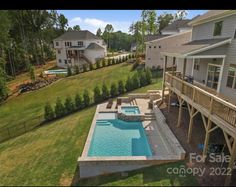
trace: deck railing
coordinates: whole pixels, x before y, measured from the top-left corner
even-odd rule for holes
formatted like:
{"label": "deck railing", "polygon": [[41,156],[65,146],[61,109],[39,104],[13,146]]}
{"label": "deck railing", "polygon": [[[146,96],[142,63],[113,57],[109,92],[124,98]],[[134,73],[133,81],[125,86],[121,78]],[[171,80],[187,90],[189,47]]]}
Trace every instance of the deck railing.
{"label": "deck railing", "polygon": [[207,110],[210,114],[218,116],[221,119],[225,121],[229,124],[234,127],[236,127],[236,106],[233,104],[224,100],[219,97],[212,94],[198,87],[179,78],[170,72],[166,72],[165,74],[165,78],[166,82],[167,83],[172,87],[176,88],[179,92],[190,99],[194,102],[202,107]]}

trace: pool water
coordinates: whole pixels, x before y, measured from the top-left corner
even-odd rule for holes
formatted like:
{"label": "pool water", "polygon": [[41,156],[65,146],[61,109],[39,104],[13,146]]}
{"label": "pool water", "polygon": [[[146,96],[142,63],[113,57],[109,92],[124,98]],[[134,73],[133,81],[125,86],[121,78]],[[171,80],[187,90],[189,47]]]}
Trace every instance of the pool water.
{"label": "pool water", "polygon": [[138,107],[134,106],[124,106],[126,107],[121,107],[121,109],[122,113],[130,115],[128,114],[140,114],[140,111]]}
{"label": "pool water", "polygon": [[63,69],[57,69],[55,70],[48,70],[44,72],[47,74],[67,74],[67,70]]}
{"label": "pool water", "polygon": [[92,139],[88,153],[88,156],[151,156],[152,154],[146,135],[141,122],[127,122],[117,119],[113,119],[111,120],[97,120]]}

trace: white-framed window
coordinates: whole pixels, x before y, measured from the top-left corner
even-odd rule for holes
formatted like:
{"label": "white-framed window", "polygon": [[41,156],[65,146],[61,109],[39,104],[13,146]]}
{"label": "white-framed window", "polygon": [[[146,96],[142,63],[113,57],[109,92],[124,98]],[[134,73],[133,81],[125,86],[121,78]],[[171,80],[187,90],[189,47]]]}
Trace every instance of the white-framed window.
{"label": "white-framed window", "polygon": [[227,87],[236,89],[236,65],[234,64],[230,64],[230,66],[228,72],[227,81],[226,85]]}
{"label": "white-framed window", "polygon": [[56,46],[59,46],[59,42],[56,42]]}
{"label": "white-framed window", "polygon": [[65,42],[65,46],[71,46],[71,42]]}
{"label": "white-framed window", "polygon": [[83,46],[83,41],[78,41],[78,46]]}
{"label": "white-framed window", "polygon": [[61,50],[58,50],[58,54],[61,54]]}
{"label": "white-framed window", "polygon": [[67,64],[67,60],[65,58],[64,63]]}
{"label": "white-framed window", "polygon": [[195,59],[194,62],[194,70],[195,70],[199,71],[200,67],[200,60],[199,59]]}
{"label": "white-framed window", "polygon": [[215,22],[214,29],[213,37],[214,36],[220,36],[222,31],[223,21],[217,21],[219,22]]}
{"label": "white-framed window", "polygon": [[63,62],[60,60],[62,59],[57,60],[59,61],[59,63]]}

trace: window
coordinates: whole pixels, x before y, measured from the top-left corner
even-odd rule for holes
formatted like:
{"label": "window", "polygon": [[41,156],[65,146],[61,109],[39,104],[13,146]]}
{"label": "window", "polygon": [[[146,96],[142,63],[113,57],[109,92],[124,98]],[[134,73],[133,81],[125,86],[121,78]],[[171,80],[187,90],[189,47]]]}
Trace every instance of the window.
{"label": "window", "polygon": [[71,42],[65,42],[65,46],[71,46]]}
{"label": "window", "polygon": [[161,48],[161,46],[158,47]]}
{"label": "window", "polygon": [[153,47],[156,48],[156,46]]}
{"label": "window", "polygon": [[148,47],[151,48],[151,46]]}
{"label": "window", "polygon": [[59,42],[56,42],[56,46],[59,46]]}
{"label": "window", "polygon": [[220,36],[221,34],[222,29],[223,21],[218,21],[220,22],[216,22],[214,27],[214,31],[213,35],[216,36]]}
{"label": "window", "polygon": [[58,54],[61,54],[61,50],[58,50]]}
{"label": "window", "polygon": [[78,41],[78,46],[83,46],[83,41]]}
{"label": "window", "polygon": [[232,64],[231,63],[228,71],[227,83],[226,85],[227,87],[236,89],[236,65]]}
{"label": "window", "polygon": [[59,61],[59,63],[63,62],[60,60],[62,59],[57,60]]}
{"label": "window", "polygon": [[148,58],[148,60],[151,60],[151,58]]}
{"label": "window", "polygon": [[194,70],[195,70],[199,71],[200,65],[199,59],[195,59],[194,64]]}
{"label": "window", "polygon": [[67,60],[65,58],[64,63],[67,64]]}

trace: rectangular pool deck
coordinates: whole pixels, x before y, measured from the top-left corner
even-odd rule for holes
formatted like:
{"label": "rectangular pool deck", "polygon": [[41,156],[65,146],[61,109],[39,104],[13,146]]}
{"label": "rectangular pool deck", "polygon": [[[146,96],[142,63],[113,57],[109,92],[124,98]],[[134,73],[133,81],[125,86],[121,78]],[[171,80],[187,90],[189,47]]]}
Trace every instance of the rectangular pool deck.
{"label": "rectangular pool deck", "polygon": [[[149,109],[148,106],[149,98],[137,98],[135,102],[139,108],[140,112],[144,114],[151,114],[156,117],[153,119],[142,121],[142,125],[148,140],[151,149],[152,155],[150,156],[89,156],[89,150],[93,135],[96,125],[96,121],[102,117],[117,118],[114,116],[114,112],[118,112],[115,101],[111,109],[106,108],[107,103],[103,103],[97,106],[97,107],[83,151],[81,156],[78,158],[78,162],[80,170],[80,178],[85,178],[104,174],[118,172],[127,171],[149,166],[159,164],[178,161],[185,158],[185,152],[174,135],[171,131],[166,123],[165,118],[160,110],[156,105],[153,109]],[[124,103],[120,106],[130,106],[130,103]]]}

